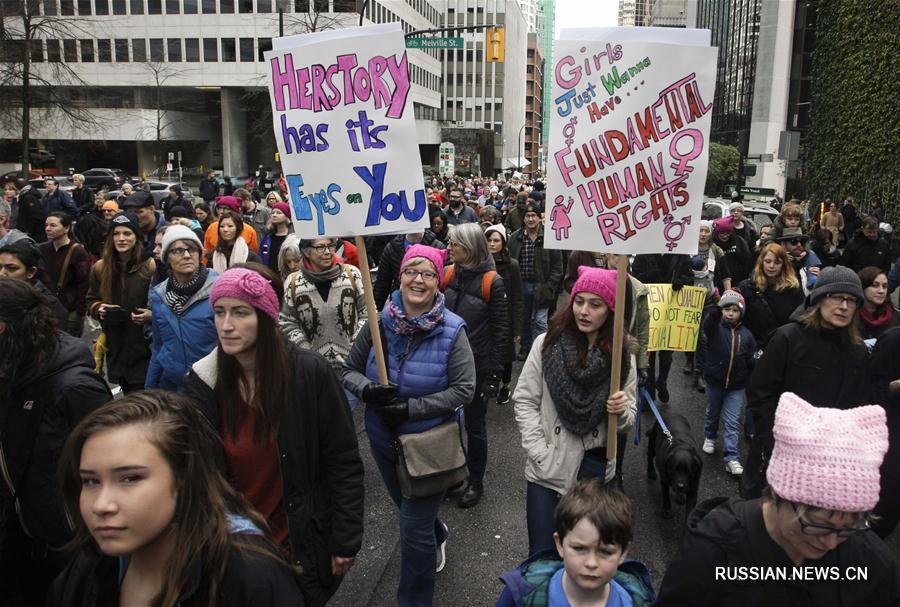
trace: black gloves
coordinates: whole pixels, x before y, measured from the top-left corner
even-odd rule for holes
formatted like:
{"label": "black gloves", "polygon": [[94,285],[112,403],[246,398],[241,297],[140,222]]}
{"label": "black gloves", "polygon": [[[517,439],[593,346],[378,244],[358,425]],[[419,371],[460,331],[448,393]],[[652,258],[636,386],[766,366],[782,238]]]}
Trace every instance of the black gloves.
{"label": "black gloves", "polygon": [[483,396],[486,398],[492,398],[498,396],[500,381],[500,377],[498,373],[495,372],[488,375],[487,379],[485,381],[483,389]]}
{"label": "black gloves", "polygon": [[376,382],[372,382],[364,387],[362,394],[362,399],[365,403],[380,406],[388,404],[397,398],[398,388],[396,384],[390,383],[387,385],[380,384]]}
{"label": "black gloves", "polygon": [[648,379],[648,373],[647,369],[637,369],[637,382],[639,388],[646,388]]}
{"label": "black gloves", "polygon": [[395,426],[407,420],[409,415],[408,401],[397,398],[383,405],[377,405],[376,410],[386,424],[390,426]]}

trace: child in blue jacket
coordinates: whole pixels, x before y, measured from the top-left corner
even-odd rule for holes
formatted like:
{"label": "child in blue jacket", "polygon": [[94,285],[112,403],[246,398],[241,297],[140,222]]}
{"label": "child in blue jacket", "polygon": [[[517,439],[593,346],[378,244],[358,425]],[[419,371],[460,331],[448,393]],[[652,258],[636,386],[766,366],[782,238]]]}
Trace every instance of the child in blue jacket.
{"label": "child in blue jacket", "polygon": [[738,441],[741,412],[745,397],[745,390],[753,365],[757,346],[752,334],[741,322],[745,307],[744,297],[738,291],[728,290],[721,297],[718,303],[718,310],[711,313],[704,326],[707,349],[703,375],[707,385],[707,406],[705,416],[705,439],[701,450],[708,454],[714,453],[720,417],[724,417],[724,430],[723,459],[728,473],[738,476],[744,472],[739,460]]}
{"label": "child in blue jacket", "polygon": [[579,481],[560,500],[555,511],[556,529],[554,536],[557,552],[547,551],[534,555],[514,570],[503,574],[500,578],[506,586],[497,603],[497,607],[569,607],[573,604],[603,604],[607,607],[650,607],[656,598],[647,568],[639,562],[626,559],[633,531],[633,515],[631,501],[624,493],[603,487],[597,479]]}

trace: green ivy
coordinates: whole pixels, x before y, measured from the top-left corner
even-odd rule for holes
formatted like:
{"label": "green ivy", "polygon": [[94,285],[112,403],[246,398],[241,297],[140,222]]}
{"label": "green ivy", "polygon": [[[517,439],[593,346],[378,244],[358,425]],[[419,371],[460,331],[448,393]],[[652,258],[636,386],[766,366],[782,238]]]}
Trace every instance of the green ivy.
{"label": "green ivy", "polygon": [[[900,52],[900,0],[819,0],[816,27],[816,44],[812,59],[811,75],[812,99],[809,138],[804,148],[804,162],[808,171],[809,191],[815,195],[835,197],[853,196],[862,201],[872,189],[883,189],[885,184],[900,182]],[[883,200],[886,208],[900,204],[898,200]]]}

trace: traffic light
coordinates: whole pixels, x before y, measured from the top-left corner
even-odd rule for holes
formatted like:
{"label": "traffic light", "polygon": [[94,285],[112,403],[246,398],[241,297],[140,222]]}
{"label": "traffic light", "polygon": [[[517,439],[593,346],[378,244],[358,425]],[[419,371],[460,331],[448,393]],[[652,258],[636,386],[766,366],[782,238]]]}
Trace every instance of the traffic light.
{"label": "traffic light", "polygon": [[485,36],[486,62],[504,62],[505,52],[505,30],[501,27],[490,27],[485,30]]}

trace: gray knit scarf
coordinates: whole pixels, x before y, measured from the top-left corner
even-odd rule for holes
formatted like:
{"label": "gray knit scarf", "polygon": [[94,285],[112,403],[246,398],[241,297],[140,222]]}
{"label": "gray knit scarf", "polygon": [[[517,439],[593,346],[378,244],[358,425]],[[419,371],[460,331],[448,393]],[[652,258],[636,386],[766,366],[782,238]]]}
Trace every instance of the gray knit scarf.
{"label": "gray knit scarf", "polygon": [[[578,356],[574,336],[564,331],[543,358],[543,375],[563,426],[572,433],[579,436],[587,435],[598,426],[606,413],[606,405],[610,392],[611,357],[599,348],[591,348],[588,352],[585,367],[577,367],[574,363]],[[627,377],[627,357],[624,356],[622,377]]]}

